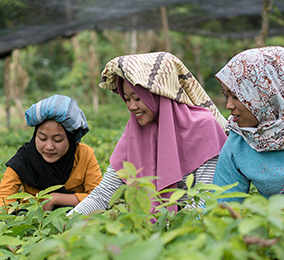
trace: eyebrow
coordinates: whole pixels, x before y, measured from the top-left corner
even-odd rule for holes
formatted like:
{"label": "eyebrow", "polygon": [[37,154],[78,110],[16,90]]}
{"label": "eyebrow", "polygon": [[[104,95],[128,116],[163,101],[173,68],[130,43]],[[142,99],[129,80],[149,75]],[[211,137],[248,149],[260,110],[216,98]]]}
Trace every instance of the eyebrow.
{"label": "eyebrow", "polygon": [[[131,97],[133,94],[137,95],[134,91],[131,93],[130,92]],[[129,96],[127,94],[123,92],[124,95]]]}
{"label": "eyebrow", "polygon": [[[65,136],[63,134],[59,133],[52,136],[56,137],[59,136]],[[41,134],[45,136],[48,136],[46,134],[40,131],[39,131],[36,133]]]}

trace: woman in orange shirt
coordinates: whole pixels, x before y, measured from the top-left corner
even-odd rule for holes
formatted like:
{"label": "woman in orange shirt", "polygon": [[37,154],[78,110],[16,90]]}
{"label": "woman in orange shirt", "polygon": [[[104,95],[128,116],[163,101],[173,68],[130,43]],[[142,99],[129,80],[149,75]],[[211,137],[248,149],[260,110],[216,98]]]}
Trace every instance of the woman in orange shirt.
{"label": "woman in orange shirt", "polygon": [[75,206],[87,196],[100,182],[102,178],[102,174],[93,149],[85,144],[80,143],[80,139],[89,131],[88,125],[84,114],[75,101],[69,97],[61,95],[55,95],[38,102],[30,107],[25,113],[26,121],[29,126],[35,126],[35,130],[32,138],[29,142],[24,144],[18,151],[6,164],[7,168],[0,183],[0,207],[11,202],[14,200],[6,200],[7,197],[18,192],[22,186],[24,192],[34,195],[40,191],[55,185],[64,185],[63,187],[51,193],[52,199],[44,205],[43,210],[52,210],[56,207],[67,206]]}

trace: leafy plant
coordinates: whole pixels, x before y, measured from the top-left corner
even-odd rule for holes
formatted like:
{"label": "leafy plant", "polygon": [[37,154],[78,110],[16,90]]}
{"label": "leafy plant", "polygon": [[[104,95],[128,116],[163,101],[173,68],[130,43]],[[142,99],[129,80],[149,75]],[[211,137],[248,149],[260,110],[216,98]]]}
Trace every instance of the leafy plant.
{"label": "leafy plant", "polygon": [[[222,187],[199,184],[188,190],[173,189],[171,197],[167,200],[162,201],[161,192],[157,192],[149,177],[136,178],[138,171],[132,164],[124,162],[124,169],[118,172],[119,177],[126,179],[127,185],[122,186],[114,195],[111,200],[112,207],[108,210],[97,212],[89,216],[83,216],[75,212],[70,220],[57,211],[51,212],[41,218],[41,222],[34,217],[34,222],[42,223],[39,229],[40,224],[28,223],[27,219],[23,219],[21,224],[25,230],[17,233],[13,229],[20,216],[3,215],[3,220],[10,223],[9,229],[2,221],[2,237],[10,242],[9,251],[6,243],[0,241],[6,257],[13,259],[27,259],[31,260],[48,259],[85,259],[126,260],[135,258],[139,260],[206,259],[282,259],[284,251],[284,221],[282,209],[284,208],[284,197],[277,194],[267,199],[257,194],[252,195],[236,193],[232,194],[222,193],[237,184]],[[197,200],[201,198],[205,200],[206,208],[184,208],[176,213],[168,211],[166,207],[170,205],[179,204],[178,199],[185,194]],[[242,196],[246,197],[243,203],[233,202],[219,205],[215,199],[229,196]],[[152,200],[158,200],[161,204],[153,214],[149,212]],[[36,230],[43,230],[50,229],[48,234],[40,235]],[[193,177],[189,175],[186,186],[191,187]],[[55,214],[60,220],[60,225],[55,222]],[[34,205],[38,203],[35,198],[30,203]],[[48,194],[44,192],[40,194],[44,197]],[[191,204],[191,198],[186,202]],[[27,225],[31,225],[29,229]]]}

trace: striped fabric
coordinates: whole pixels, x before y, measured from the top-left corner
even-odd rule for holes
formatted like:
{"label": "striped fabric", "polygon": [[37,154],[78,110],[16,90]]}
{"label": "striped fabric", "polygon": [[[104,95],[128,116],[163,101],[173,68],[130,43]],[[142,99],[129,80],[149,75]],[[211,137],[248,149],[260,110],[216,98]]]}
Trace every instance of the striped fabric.
{"label": "striped fabric", "polygon": [[[122,179],[118,177],[111,165],[110,164],[100,184],[80,203],[74,208],[75,211],[84,215],[87,215],[96,210],[104,210],[109,208],[109,202],[112,196],[116,190],[120,187],[125,184]],[[205,184],[209,184],[212,183],[217,162],[218,156],[216,156],[206,162],[197,169],[191,173],[183,177],[183,180],[178,183],[178,188],[183,189],[187,189],[186,184],[186,178],[191,174],[195,175],[194,176],[195,183],[202,182]],[[202,206],[205,202],[203,200],[198,203],[198,205],[195,204],[192,197],[192,203],[184,205],[188,209]],[[178,201],[182,202],[189,199],[185,196]],[[73,210],[68,213],[68,216],[72,215]]]}
{"label": "striped fabric", "polygon": [[37,103],[32,105],[25,113],[25,117],[27,122],[27,125],[32,127],[41,123],[46,120],[51,119],[62,124],[66,130],[74,134],[75,134],[75,141],[80,142],[81,137],[85,135],[89,130],[89,128],[85,116],[83,112],[79,107],[76,101],[67,96],[61,95],[54,95],[50,97],[42,100]]}

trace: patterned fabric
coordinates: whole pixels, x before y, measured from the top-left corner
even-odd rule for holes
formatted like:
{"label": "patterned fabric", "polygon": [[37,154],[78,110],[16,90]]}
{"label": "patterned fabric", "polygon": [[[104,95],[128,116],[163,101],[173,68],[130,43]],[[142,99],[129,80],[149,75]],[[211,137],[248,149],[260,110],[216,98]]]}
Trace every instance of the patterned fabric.
{"label": "patterned fabric", "polygon": [[165,52],[158,52],[154,53],[151,53],[132,55],[117,57],[107,63],[102,73],[101,81],[99,85],[102,88],[111,90],[113,92],[117,92],[116,82],[117,76],[124,78],[134,85],[138,84],[155,94],[166,97],[178,102],[190,105],[200,106],[207,108],[212,112],[223,129],[225,129],[226,121],[214,104],[195,78],[180,60],[172,54]]}
{"label": "patterned fabric", "polygon": [[235,132],[243,137],[250,146],[257,151],[271,151],[284,149],[284,59],[284,47],[273,46],[246,50],[233,57],[229,62],[221,71],[216,74],[216,77],[232,91],[243,105],[258,119],[259,125],[255,128],[248,129],[240,128],[236,122],[233,122],[233,116],[229,117],[228,122],[228,127]]}
{"label": "patterned fabric", "polygon": [[42,100],[37,103],[32,105],[25,113],[27,125],[32,127],[37,125],[48,119],[52,119],[62,124],[66,130],[70,132],[75,135],[75,142],[80,142],[81,137],[85,135],[89,130],[89,128],[85,116],[83,112],[79,107],[76,101],[67,96],[59,95],[54,95],[50,97]]}

